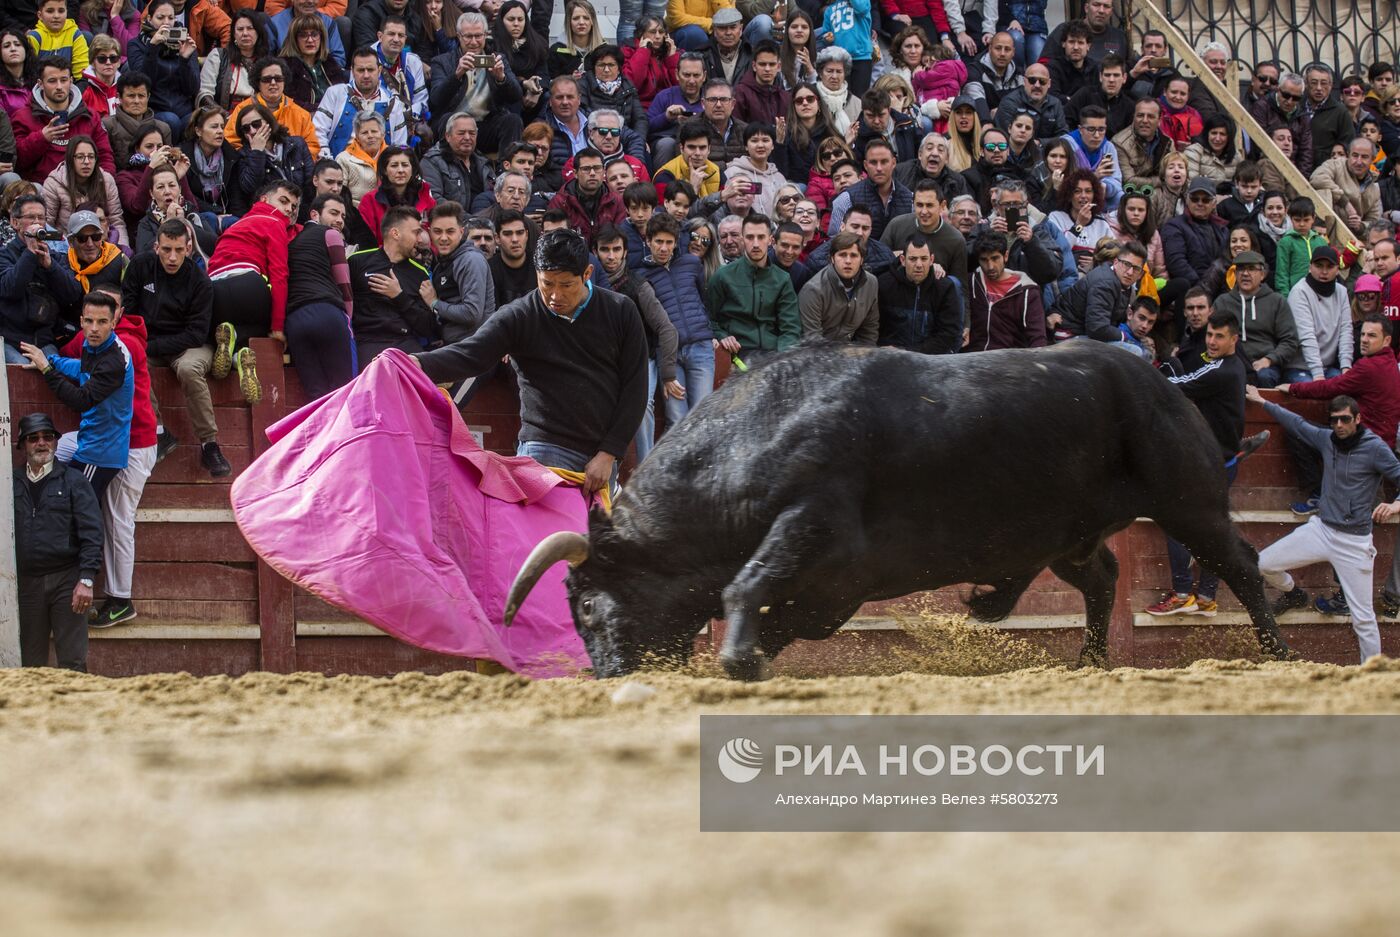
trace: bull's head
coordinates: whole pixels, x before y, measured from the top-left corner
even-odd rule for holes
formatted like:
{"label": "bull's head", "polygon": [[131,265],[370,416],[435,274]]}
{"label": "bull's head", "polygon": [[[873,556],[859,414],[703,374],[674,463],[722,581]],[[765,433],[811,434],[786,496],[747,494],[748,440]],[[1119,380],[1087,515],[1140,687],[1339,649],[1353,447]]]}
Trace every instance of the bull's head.
{"label": "bull's head", "polygon": [[678,614],[667,594],[667,582],[645,572],[643,566],[630,561],[627,545],[618,542],[605,516],[595,512],[589,537],[573,531],[556,532],[540,542],[523,563],[509,591],[504,611],[504,623],[508,626],[543,573],[558,562],[568,562],[570,570],[565,582],[574,623],[592,662],[595,675],[601,678],[631,673],[650,660],[683,662],[689,657],[693,639],[703,620]]}

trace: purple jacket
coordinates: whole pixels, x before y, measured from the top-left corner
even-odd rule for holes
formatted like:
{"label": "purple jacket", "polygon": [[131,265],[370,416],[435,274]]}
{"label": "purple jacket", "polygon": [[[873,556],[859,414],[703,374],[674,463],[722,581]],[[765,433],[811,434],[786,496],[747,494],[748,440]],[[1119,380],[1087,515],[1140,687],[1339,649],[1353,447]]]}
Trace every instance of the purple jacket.
{"label": "purple jacket", "polygon": [[664,89],[657,93],[647,111],[650,137],[674,134],[678,129],[678,125],[666,116],[667,108],[677,104],[682,105],[689,114],[700,115],[704,109],[699,99],[693,104],[686,101],[680,87],[676,85]]}

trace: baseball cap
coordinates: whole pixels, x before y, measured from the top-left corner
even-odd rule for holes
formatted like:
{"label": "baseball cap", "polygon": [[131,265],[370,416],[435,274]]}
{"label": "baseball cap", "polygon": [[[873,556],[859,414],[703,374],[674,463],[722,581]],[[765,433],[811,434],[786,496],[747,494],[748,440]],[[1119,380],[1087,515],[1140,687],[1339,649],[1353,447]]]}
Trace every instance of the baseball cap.
{"label": "baseball cap", "polygon": [[1203,176],[1198,176],[1190,180],[1187,191],[1187,195],[1199,193],[1207,193],[1213,196],[1217,193],[1217,184],[1213,179]]}
{"label": "baseball cap", "polygon": [[70,215],[67,226],[67,232],[70,236],[75,235],[87,227],[93,227],[103,232],[104,227],[100,219],[94,211],[78,211]]}
{"label": "baseball cap", "polygon": [[722,7],[715,12],[711,18],[712,26],[723,26],[739,24],[743,22],[743,15],[734,7]]}
{"label": "baseball cap", "polygon": [[1378,276],[1371,274],[1364,274],[1357,279],[1354,289],[1354,293],[1373,292],[1378,293],[1382,291],[1383,286],[1382,282]]}
{"label": "baseball cap", "polygon": [[1329,263],[1333,265],[1339,265],[1339,258],[1335,249],[1330,246],[1322,246],[1313,251],[1311,259],[1311,263]]}
{"label": "baseball cap", "polygon": [[1265,259],[1261,254],[1255,251],[1244,251],[1235,256],[1233,263],[1236,267],[1247,266],[1256,266],[1263,267],[1267,266]]}

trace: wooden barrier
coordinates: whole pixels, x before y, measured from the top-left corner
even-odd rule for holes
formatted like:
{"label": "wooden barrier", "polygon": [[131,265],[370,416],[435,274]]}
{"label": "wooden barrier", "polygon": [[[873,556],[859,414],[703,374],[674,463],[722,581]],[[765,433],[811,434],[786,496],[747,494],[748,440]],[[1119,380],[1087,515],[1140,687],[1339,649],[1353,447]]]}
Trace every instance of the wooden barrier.
{"label": "wooden barrier", "polygon": [[[156,368],[151,374],[165,424],[182,443],[152,474],[138,513],[134,598],[140,617],[131,624],[91,633],[90,665],[95,672],[116,675],[161,671],[237,674],[253,670],[386,674],[407,670],[438,672],[475,666],[473,661],[426,652],[404,644],[294,586],[258,560],[236,529],[229,504],[229,479],[212,480],[203,469],[181,389],[170,371]],[[1171,666],[1211,653],[1250,653],[1250,640],[1233,627],[1245,619],[1227,589],[1221,589],[1221,613],[1216,619],[1154,619],[1141,612],[1170,585],[1163,536],[1155,525],[1142,521],[1111,539],[1122,570],[1110,628],[1110,655],[1114,665]],[[212,384],[222,448],[238,472],[266,448],[265,428],[306,401],[300,385],[271,340],[254,340],[264,401],[250,410],[231,379]],[[840,635],[823,642],[799,642],[778,658],[778,670],[797,673],[864,670],[893,647],[911,644],[900,623],[916,614],[913,600],[868,603]],[[1248,432],[1272,426],[1276,432],[1267,446],[1244,464],[1231,498],[1245,536],[1260,547],[1274,541],[1299,521],[1288,512],[1294,475],[1276,425],[1251,404]],[[1046,571],[1035,582],[1002,627],[1067,659],[1077,652],[1084,624],[1081,595]],[[519,427],[518,404],[511,386],[498,380],[481,391],[467,413],[467,423],[489,450],[511,453]],[[1284,617],[1286,638],[1312,658],[1353,663],[1356,645],[1346,621],[1300,610]],[[62,431],[76,428],[77,416],[59,406],[38,374],[10,365],[11,419],[36,411],[49,412]],[[966,586],[955,586],[920,598],[952,614],[960,613]],[[1377,581],[1388,572],[1395,527],[1378,529]],[[1307,588],[1331,591],[1330,573],[1317,566],[1300,576]],[[717,649],[724,626],[716,622],[696,644]],[[1290,406],[1320,421],[1321,405],[1295,402]],[[1400,637],[1389,622],[1381,628],[1387,649]]]}

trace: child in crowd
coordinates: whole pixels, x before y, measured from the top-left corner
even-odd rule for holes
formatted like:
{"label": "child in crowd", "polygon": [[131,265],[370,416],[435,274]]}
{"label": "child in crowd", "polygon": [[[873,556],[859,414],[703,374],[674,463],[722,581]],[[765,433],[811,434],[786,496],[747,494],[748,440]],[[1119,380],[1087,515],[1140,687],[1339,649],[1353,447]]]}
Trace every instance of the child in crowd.
{"label": "child in crowd", "polygon": [[33,53],[42,56],[57,56],[69,66],[75,81],[81,78],[83,71],[89,66],[89,52],[87,39],[79,32],[76,22],[68,16],[68,6],[66,0],[42,0],[38,10],[38,21],[35,28],[26,33]]}
{"label": "child in crowd", "polygon": [[647,224],[657,208],[659,202],[655,185],[648,182],[633,182],[626,187],[623,193],[623,199],[628,217],[618,227],[623,232],[626,241],[628,270],[640,271],[642,261],[646,254],[646,236]]}
{"label": "child in crowd", "polygon": [[1327,245],[1327,238],[1313,230],[1316,214],[1315,205],[1309,197],[1298,197],[1289,204],[1288,213],[1292,228],[1278,239],[1275,272],[1275,290],[1286,297],[1295,284],[1307,275],[1313,252],[1318,248]]}

